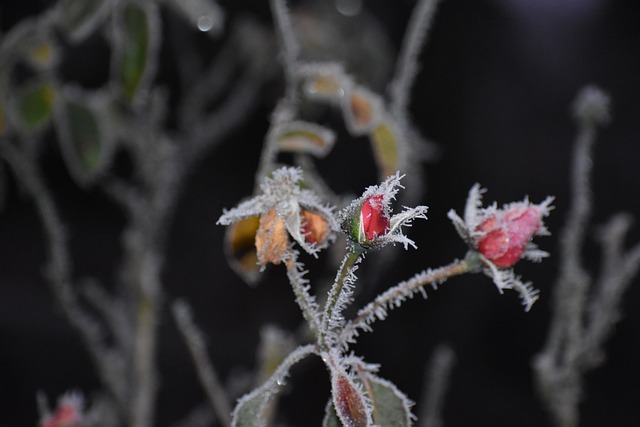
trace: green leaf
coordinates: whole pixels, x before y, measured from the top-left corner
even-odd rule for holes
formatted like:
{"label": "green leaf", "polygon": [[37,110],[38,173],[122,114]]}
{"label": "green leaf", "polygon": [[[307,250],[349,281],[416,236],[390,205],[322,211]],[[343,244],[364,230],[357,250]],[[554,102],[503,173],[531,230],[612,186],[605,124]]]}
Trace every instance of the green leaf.
{"label": "green leaf", "polygon": [[28,132],[32,132],[42,127],[49,119],[51,115],[53,103],[55,98],[55,91],[51,85],[46,83],[38,83],[28,87],[21,93],[18,105],[18,114],[23,128]]}
{"label": "green leaf", "polygon": [[232,414],[232,427],[264,427],[268,422],[272,414],[274,407],[271,403],[280,390],[288,373],[290,368],[296,363],[311,354],[316,352],[314,344],[299,347],[288,355],[285,359],[275,371],[273,375],[259,387],[251,392],[240,398]]}
{"label": "green leaf", "polygon": [[408,427],[412,425],[412,421],[414,417],[410,410],[413,403],[401,392],[397,388],[394,384],[388,381],[371,374],[367,374],[365,388],[373,405],[373,416],[374,424],[381,427]]}
{"label": "green leaf", "polygon": [[155,71],[159,44],[159,19],[157,15],[157,9],[151,1],[142,3],[129,3],[120,11],[118,28],[115,33],[116,45],[114,51],[115,77],[120,83],[122,93],[128,101],[133,101],[136,96],[147,84]]}
{"label": "green leaf", "polygon": [[128,44],[125,48],[121,69],[121,75],[123,87],[126,95],[131,100],[141,80],[145,69],[147,52],[149,40],[149,35],[148,20],[144,10],[133,5],[129,5],[124,12],[124,25]]}
{"label": "green leaf", "polygon": [[387,123],[382,123],[373,130],[370,136],[376,162],[378,166],[379,176],[385,178],[399,169],[399,161],[397,132],[395,132],[391,125]]}
{"label": "green leaf", "polygon": [[107,98],[104,93],[94,92],[84,92],[74,88],[66,87],[61,99],[57,105],[55,122],[64,159],[71,174],[80,185],[87,185],[93,183],[110,162],[113,152],[113,134],[109,131],[111,127],[107,107]]}
{"label": "green leaf", "polygon": [[98,169],[100,163],[101,153],[101,137],[97,119],[89,109],[82,105],[77,103],[69,102],[67,105],[72,142],[80,160],[82,161],[87,170],[92,172]]}

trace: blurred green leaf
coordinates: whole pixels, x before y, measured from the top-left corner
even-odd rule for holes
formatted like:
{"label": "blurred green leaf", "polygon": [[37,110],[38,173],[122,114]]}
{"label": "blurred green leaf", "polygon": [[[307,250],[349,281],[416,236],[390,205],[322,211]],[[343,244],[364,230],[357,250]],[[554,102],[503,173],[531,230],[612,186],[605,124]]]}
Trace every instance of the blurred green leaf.
{"label": "blurred green leaf", "polygon": [[87,185],[92,183],[108,165],[112,157],[114,143],[112,134],[109,129],[110,116],[106,107],[108,99],[104,93],[98,92],[85,92],[73,87],[65,87],[60,100],[56,105],[55,125],[64,159],[71,174],[80,185]]}
{"label": "blurred green leaf", "polygon": [[380,177],[383,178],[393,174],[399,167],[398,145],[397,134],[396,136],[389,123],[382,123],[374,129],[370,136],[371,141],[373,148],[374,154]]}
{"label": "blurred green leaf", "polygon": [[101,136],[96,117],[90,110],[79,104],[72,102],[67,103],[69,125],[71,134],[71,141],[79,158],[89,171],[95,171],[98,167],[100,163],[101,151]]}
{"label": "blurred green leaf", "polygon": [[125,7],[122,18],[123,34],[121,40],[123,44],[121,53],[119,75],[125,97],[129,100],[133,99],[144,75],[148,60],[148,53],[150,42],[150,33],[149,18],[146,11],[137,5],[130,4]]}
{"label": "blurred green leaf", "polygon": [[46,83],[38,83],[38,84],[28,87],[21,94],[18,105],[18,112],[21,123],[26,131],[32,132],[40,128],[47,122],[51,115],[53,103],[55,98],[55,91],[52,86]]}

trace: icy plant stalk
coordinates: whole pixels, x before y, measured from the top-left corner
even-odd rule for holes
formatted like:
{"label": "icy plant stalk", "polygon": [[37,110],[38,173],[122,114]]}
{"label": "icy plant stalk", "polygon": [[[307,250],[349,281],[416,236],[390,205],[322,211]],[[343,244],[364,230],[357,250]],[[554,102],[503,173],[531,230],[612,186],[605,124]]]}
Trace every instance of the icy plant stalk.
{"label": "icy plant stalk", "polygon": [[629,217],[622,215],[614,216],[600,232],[602,244],[602,264],[599,277],[594,281],[584,267],[582,258],[593,202],[590,192],[592,154],[597,127],[609,123],[609,99],[599,88],[586,87],[578,94],[573,107],[574,115],[578,125],[578,133],[574,148],[571,182],[572,190],[572,202],[560,240],[560,271],[555,287],[553,315],[545,346],[533,361],[540,394],[552,416],[556,425],[560,427],[576,427],[579,422],[579,404],[583,396],[583,377],[586,372],[602,363],[604,359],[603,346],[620,314],[621,297],[640,267],[640,245],[624,251],[624,237],[629,226]]}

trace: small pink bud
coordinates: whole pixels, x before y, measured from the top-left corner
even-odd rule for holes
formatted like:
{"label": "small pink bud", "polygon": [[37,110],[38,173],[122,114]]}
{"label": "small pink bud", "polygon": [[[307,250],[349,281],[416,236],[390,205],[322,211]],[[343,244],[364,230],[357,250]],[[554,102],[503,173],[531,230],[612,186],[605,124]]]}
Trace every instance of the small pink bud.
{"label": "small pink bud", "polygon": [[73,395],[69,397],[63,397],[57,407],[54,413],[44,418],[41,422],[41,427],[82,427],[82,410],[80,401]]}
{"label": "small pink bud", "polygon": [[370,197],[364,202],[361,209],[360,218],[361,224],[360,226],[366,237],[366,240],[370,241],[389,232],[390,220],[387,214],[386,214],[383,202],[383,195],[379,194]]}
{"label": "small pink bud", "polygon": [[497,267],[506,268],[513,266],[522,256],[527,244],[535,233],[540,229],[542,213],[536,206],[518,206],[505,211],[500,211],[484,220],[475,230],[481,233],[477,241],[477,250]]}

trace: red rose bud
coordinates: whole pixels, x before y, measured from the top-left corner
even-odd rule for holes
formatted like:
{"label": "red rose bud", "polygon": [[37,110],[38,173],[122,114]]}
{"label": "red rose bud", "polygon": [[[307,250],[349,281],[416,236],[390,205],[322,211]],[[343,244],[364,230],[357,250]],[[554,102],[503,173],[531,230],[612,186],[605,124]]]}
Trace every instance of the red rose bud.
{"label": "red rose bud", "polygon": [[369,197],[362,205],[360,215],[360,224],[358,236],[359,242],[371,241],[378,237],[385,235],[389,230],[390,220],[384,209],[383,199],[383,195],[380,194]]}
{"label": "red rose bud", "polygon": [[541,212],[536,206],[518,206],[505,211],[500,211],[484,220],[475,230],[481,233],[477,241],[477,250],[498,268],[507,268],[513,266],[521,257],[532,237],[541,227]]}

